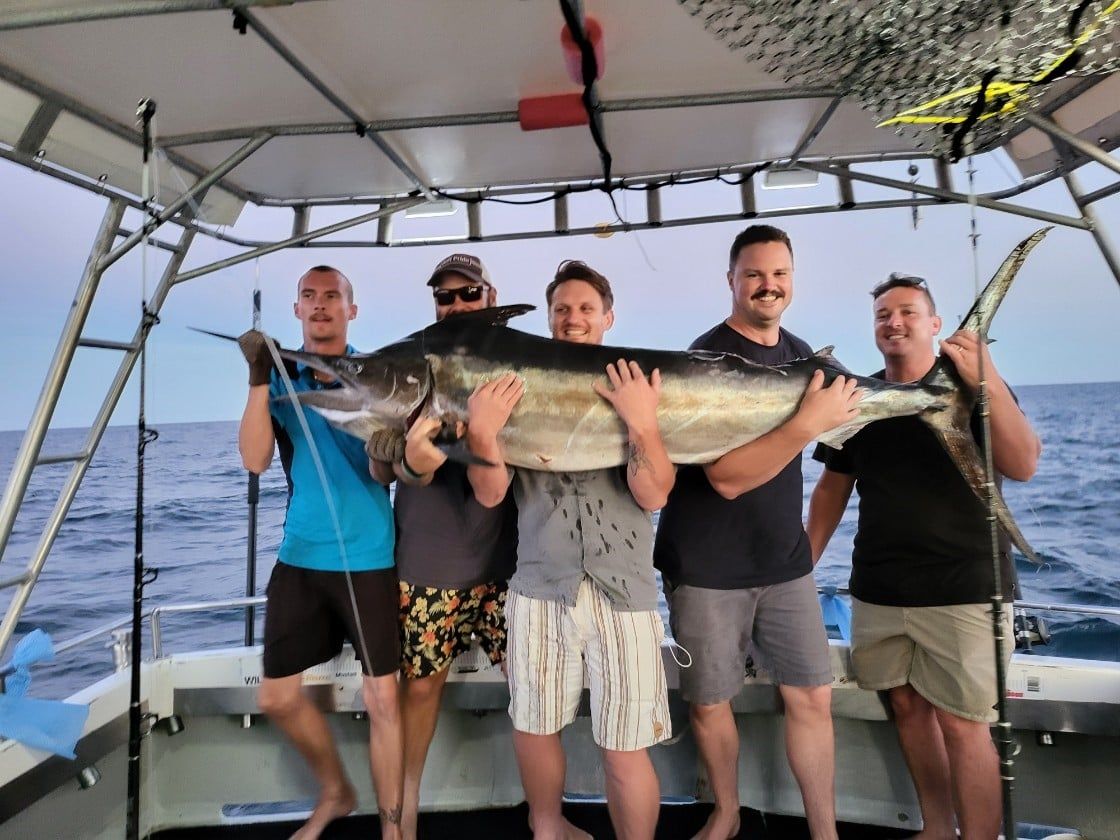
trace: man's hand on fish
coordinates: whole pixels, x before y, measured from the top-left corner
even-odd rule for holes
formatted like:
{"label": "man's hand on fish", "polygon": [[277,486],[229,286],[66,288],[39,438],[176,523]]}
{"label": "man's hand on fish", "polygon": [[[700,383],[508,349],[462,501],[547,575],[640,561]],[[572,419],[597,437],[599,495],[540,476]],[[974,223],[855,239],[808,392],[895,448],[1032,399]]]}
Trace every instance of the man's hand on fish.
{"label": "man's hand on fish", "polygon": [[824,386],[824,372],[816,369],[811,378],[794,419],[809,439],[814,439],[825,432],[853,421],[860,415],[858,404],[865,392],[856,388],[857,382],[854,377],[838,376],[828,387]]}
{"label": "man's hand on fish", "polygon": [[478,384],[468,400],[468,427],[472,438],[489,440],[495,439],[500,431],[505,427],[514,408],[524,393],[524,382],[516,373],[508,372],[496,379]]}
{"label": "man's hand on fish", "polygon": [[257,330],[249,330],[238,337],[237,342],[249,366],[249,383],[251,387],[270,384],[274,361],[264,334]]}
{"label": "man's hand on fish", "polygon": [[969,330],[960,329],[948,338],[939,343],[941,351],[953,364],[965,385],[974,392],[979,389],[981,357],[982,353],[985,378],[990,381],[996,379],[997,374],[987,345],[980,341],[978,334]]}
{"label": "man's hand on fish", "polygon": [[436,447],[433,442],[443,423],[438,419],[427,415],[420,415],[410,427],[405,439],[404,459],[410,471],[423,477],[435,472],[447,459],[447,455]]}
{"label": "man's hand on fish", "polygon": [[617,363],[607,364],[606,369],[609,385],[596,381],[592,386],[597,393],[613,406],[622,421],[632,430],[653,430],[657,428],[657,408],[661,391],[661,378],[659,369],[654,369],[648,379],[637,362],[619,359]]}

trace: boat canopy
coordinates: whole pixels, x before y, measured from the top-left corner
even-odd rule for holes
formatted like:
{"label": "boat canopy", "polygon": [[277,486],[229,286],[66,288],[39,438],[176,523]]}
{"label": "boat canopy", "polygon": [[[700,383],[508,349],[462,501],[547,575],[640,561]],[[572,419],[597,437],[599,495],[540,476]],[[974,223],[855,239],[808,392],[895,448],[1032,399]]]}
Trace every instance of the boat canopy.
{"label": "boat canopy", "polygon": [[[1029,120],[1046,120],[1087,146],[1107,152],[1120,144],[1120,49],[1117,5],[1031,0],[1014,4],[844,0],[811,5],[741,0],[589,0],[585,3],[512,0],[240,0],[13,0],[0,8],[0,154],[94,189],[142,194],[137,102],[157,102],[158,205],[167,206],[196,180],[218,172],[196,212],[209,225],[232,225],[245,202],[284,206],[493,194],[510,187],[554,191],[577,185],[609,185],[710,174],[737,175],[803,161],[839,165],[952,155],[955,134],[971,131],[977,152],[1004,148],[1026,179],[1057,175],[1063,163],[1061,144]],[[1071,145],[1071,162],[1087,160],[1086,149]]]}

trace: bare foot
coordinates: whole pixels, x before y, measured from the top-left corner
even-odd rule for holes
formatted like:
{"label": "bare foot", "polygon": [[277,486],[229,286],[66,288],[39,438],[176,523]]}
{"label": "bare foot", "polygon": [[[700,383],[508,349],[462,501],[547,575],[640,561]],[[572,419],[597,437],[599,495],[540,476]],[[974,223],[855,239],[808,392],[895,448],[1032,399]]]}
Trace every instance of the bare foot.
{"label": "bare foot", "polygon": [[925,826],[923,830],[916,834],[911,836],[910,840],[958,840],[958,834],[955,828],[951,826],[947,828],[938,828],[934,826]]}
{"label": "bare foot", "polygon": [[543,828],[538,831],[534,825],[531,815],[528,823],[533,833],[534,840],[594,840],[592,835],[575,826],[562,816],[556,826]]}
{"label": "bare foot", "polygon": [[352,812],[356,806],[356,796],[353,788],[347,786],[336,793],[323,793],[306,823],[291,836],[290,840],[317,840],[328,825],[335,819],[346,816]]}
{"label": "bare foot", "polygon": [[702,829],[693,836],[692,840],[731,840],[739,835],[740,825],[740,816],[738,810],[732,811],[726,811],[716,808],[711,814]]}

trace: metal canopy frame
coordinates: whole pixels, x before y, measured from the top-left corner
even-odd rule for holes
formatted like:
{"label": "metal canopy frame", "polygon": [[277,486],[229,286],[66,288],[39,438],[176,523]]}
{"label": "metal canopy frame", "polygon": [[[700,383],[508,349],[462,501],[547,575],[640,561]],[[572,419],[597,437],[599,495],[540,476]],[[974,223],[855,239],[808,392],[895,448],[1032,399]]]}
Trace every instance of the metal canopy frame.
{"label": "metal canopy frame", "polygon": [[[0,79],[37,97],[41,103],[14,147],[0,146],[0,157],[106,197],[108,205],[42,389],[0,502],[0,557],[2,561],[34,468],[70,462],[70,472],[24,571],[0,580],[0,589],[16,589],[0,626],[0,657],[4,651],[141,351],[142,324],[128,343],[88,337],[82,333],[103,273],[144,239],[172,255],[148,306],[157,315],[171,289],[176,285],[288,247],[409,247],[465,241],[506,241],[615,232],[861,210],[966,204],[971,197],[951,188],[948,164],[928,154],[904,152],[821,158],[805,154],[842,103],[839,90],[798,88],[599,101],[593,90],[595,117],[607,112],[693,107],[816,98],[829,100],[785,158],[737,163],[719,168],[658,173],[603,182],[584,178],[497,188],[435,190],[379,134],[418,128],[515,122],[517,112],[505,111],[368,121],[318,77],[260,22],[250,9],[312,0],[152,0],[126,3],[104,0],[67,8],[0,12],[0,31],[85,21],[208,9],[227,9],[255,31],[279,56],[347,119],[342,122],[258,126],[165,137],[166,159],[195,178],[195,183],[158,212],[139,198],[44,160],[37,150],[60,115],[65,111],[140,147],[139,132],[1,63]],[[252,193],[231,178],[231,173],[275,137],[336,135],[353,131],[368,138],[415,187],[407,194],[289,199]],[[1024,123],[1047,134],[1060,154],[1059,166],[1008,189],[976,196],[977,206],[1090,232],[1119,285],[1120,259],[1091,205],[1120,192],[1120,180],[1085,194],[1073,172],[1089,160],[1120,174],[1120,161],[1059,125],[1052,112],[1101,80],[1084,79],[1050,104],[1046,113],[1027,115]],[[124,355],[80,452],[43,455],[41,447],[77,348],[116,350]],[[293,212],[292,236],[271,241],[248,240],[201,222],[191,213],[195,201],[215,187],[258,206],[290,208]],[[753,176],[766,168],[795,166],[835,178],[837,202],[788,209],[758,210]],[[467,204],[467,232],[460,237],[394,239],[391,234],[392,216],[433,198],[449,198]],[[605,188],[641,190],[647,196],[644,220],[578,227],[569,224],[568,197]],[[739,193],[739,211],[665,220],[661,211],[661,192],[666,189],[685,190],[699,182],[722,182]],[[488,200],[517,201],[518,197],[553,204],[553,225],[540,229],[485,233],[482,208]],[[1043,211],[1006,201],[1061,176],[1078,210],[1077,217]],[[937,187],[908,182],[852,168],[886,161],[923,160],[934,162]],[[181,273],[189,247],[198,233],[245,249],[242,253]],[[206,168],[177,150],[194,145],[236,140],[245,142],[217,166]],[[349,219],[308,231],[310,208],[352,206],[363,210]],[[904,197],[871,201],[856,200],[853,181],[898,190]],[[378,221],[377,236],[354,240],[324,239],[334,233]],[[145,213],[139,230],[128,230],[120,225],[127,207]],[[151,234],[168,223],[180,228],[177,242],[151,239]]]}

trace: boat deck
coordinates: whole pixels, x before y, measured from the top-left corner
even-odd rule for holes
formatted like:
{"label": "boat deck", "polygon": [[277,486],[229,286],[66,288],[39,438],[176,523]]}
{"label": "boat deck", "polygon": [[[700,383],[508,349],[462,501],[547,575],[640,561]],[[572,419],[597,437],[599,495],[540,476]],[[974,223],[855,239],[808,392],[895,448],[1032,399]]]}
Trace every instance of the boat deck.
{"label": "boat deck", "polygon": [[[420,840],[467,840],[501,838],[505,840],[530,840],[532,835],[527,826],[527,807],[523,805],[514,808],[428,813],[421,815],[419,830]],[[229,838],[233,840],[287,840],[298,826],[299,822],[272,822],[259,824],[161,831],[152,835],[152,840],[202,840],[206,838]],[[787,840],[806,840],[810,837],[806,822],[803,818],[762,814],[752,809],[742,808],[740,838]],[[667,805],[661,808],[656,840],[687,840],[702,826],[712,808],[709,804]],[[612,840],[614,836],[605,804],[566,803],[563,810],[573,824],[591,833],[596,840]],[[379,837],[380,833],[376,818],[365,814],[337,821],[322,835],[323,840],[368,839]],[[912,836],[912,832],[840,822],[838,829],[840,840],[885,840]]]}

